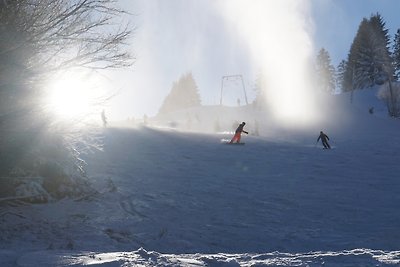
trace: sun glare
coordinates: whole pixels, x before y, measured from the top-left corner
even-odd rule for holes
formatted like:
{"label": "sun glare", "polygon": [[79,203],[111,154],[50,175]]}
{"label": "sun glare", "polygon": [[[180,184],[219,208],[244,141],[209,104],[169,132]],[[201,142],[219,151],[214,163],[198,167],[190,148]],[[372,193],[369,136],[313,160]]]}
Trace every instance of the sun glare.
{"label": "sun glare", "polygon": [[99,96],[100,91],[95,88],[96,87],[92,80],[87,76],[83,76],[78,73],[68,73],[53,79],[48,85],[48,92],[47,105],[50,111],[60,118],[65,119],[83,119],[95,111],[94,109]]}

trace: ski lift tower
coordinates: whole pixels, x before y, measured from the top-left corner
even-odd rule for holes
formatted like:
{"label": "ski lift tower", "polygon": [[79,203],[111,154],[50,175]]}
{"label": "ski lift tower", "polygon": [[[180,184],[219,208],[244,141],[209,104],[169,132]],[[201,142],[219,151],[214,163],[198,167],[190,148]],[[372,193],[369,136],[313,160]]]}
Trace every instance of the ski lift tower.
{"label": "ski lift tower", "polygon": [[244,96],[246,104],[247,105],[248,105],[248,101],[245,87],[243,78],[244,77],[240,74],[236,75],[230,75],[222,76],[221,83],[221,91],[220,100],[220,104],[222,107],[223,95],[224,85],[224,81],[232,81],[241,80]]}

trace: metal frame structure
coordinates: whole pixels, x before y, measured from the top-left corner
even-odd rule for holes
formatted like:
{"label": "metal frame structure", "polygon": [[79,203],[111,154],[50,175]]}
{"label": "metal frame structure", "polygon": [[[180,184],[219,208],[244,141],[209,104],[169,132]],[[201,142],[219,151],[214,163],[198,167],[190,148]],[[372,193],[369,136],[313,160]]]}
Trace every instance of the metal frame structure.
{"label": "metal frame structure", "polygon": [[230,75],[222,76],[221,81],[221,89],[220,100],[220,104],[222,107],[223,93],[224,82],[225,80],[236,79],[240,79],[242,83],[242,86],[244,94],[246,105],[248,105],[248,101],[246,91],[244,82],[243,77],[241,74],[236,74],[238,75]]}

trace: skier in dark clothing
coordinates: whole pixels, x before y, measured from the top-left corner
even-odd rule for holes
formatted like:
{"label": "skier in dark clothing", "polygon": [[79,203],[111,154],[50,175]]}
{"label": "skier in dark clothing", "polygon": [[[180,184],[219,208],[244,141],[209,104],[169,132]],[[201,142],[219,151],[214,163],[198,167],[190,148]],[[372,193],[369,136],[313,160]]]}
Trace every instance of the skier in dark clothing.
{"label": "skier in dark clothing", "polygon": [[331,148],[327,140],[329,140],[329,137],[324,133],[322,132],[324,131],[320,131],[320,134],[317,140],[317,142],[321,139],[323,145],[325,149],[329,149]]}
{"label": "skier in dark clothing", "polygon": [[231,141],[229,142],[232,143],[235,141],[238,143],[240,142],[241,137],[241,133],[243,132],[247,134],[248,134],[248,132],[243,130],[243,126],[244,127],[246,123],[244,122],[242,122],[237,128],[235,132],[235,134]]}
{"label": "skier in dark clothing", "polygon": [[105,114],[105,110],[103,109],[101,113],[101,118],[103,123],[103,127],[107,127],[107,118]]}

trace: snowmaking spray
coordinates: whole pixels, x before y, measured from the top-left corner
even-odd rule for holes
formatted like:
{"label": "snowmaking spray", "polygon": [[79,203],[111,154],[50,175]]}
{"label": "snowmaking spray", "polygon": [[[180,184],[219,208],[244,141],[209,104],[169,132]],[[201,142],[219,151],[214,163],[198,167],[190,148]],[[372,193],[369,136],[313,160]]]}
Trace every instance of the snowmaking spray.
{"label": "snowmaking spray", "polygon": [[220,2],[219,8],[229,24],[233,24],[237,30],[237,34],[247,46],[250,55],[255,65],[261,69],[261,74],[266,82],[266,89],[264,93],[265,101],[274,118],[278,124],[290,127],[295,126],[306,127],[311,126],[318,121],[318,109],[314,98],[315,94],[310,73],[312,58],[313,43],[310,36],[311,24],[309,20],[310,4],[308,0],[291,0],[269,1],[256,0],[252,1],[233,0]]}

